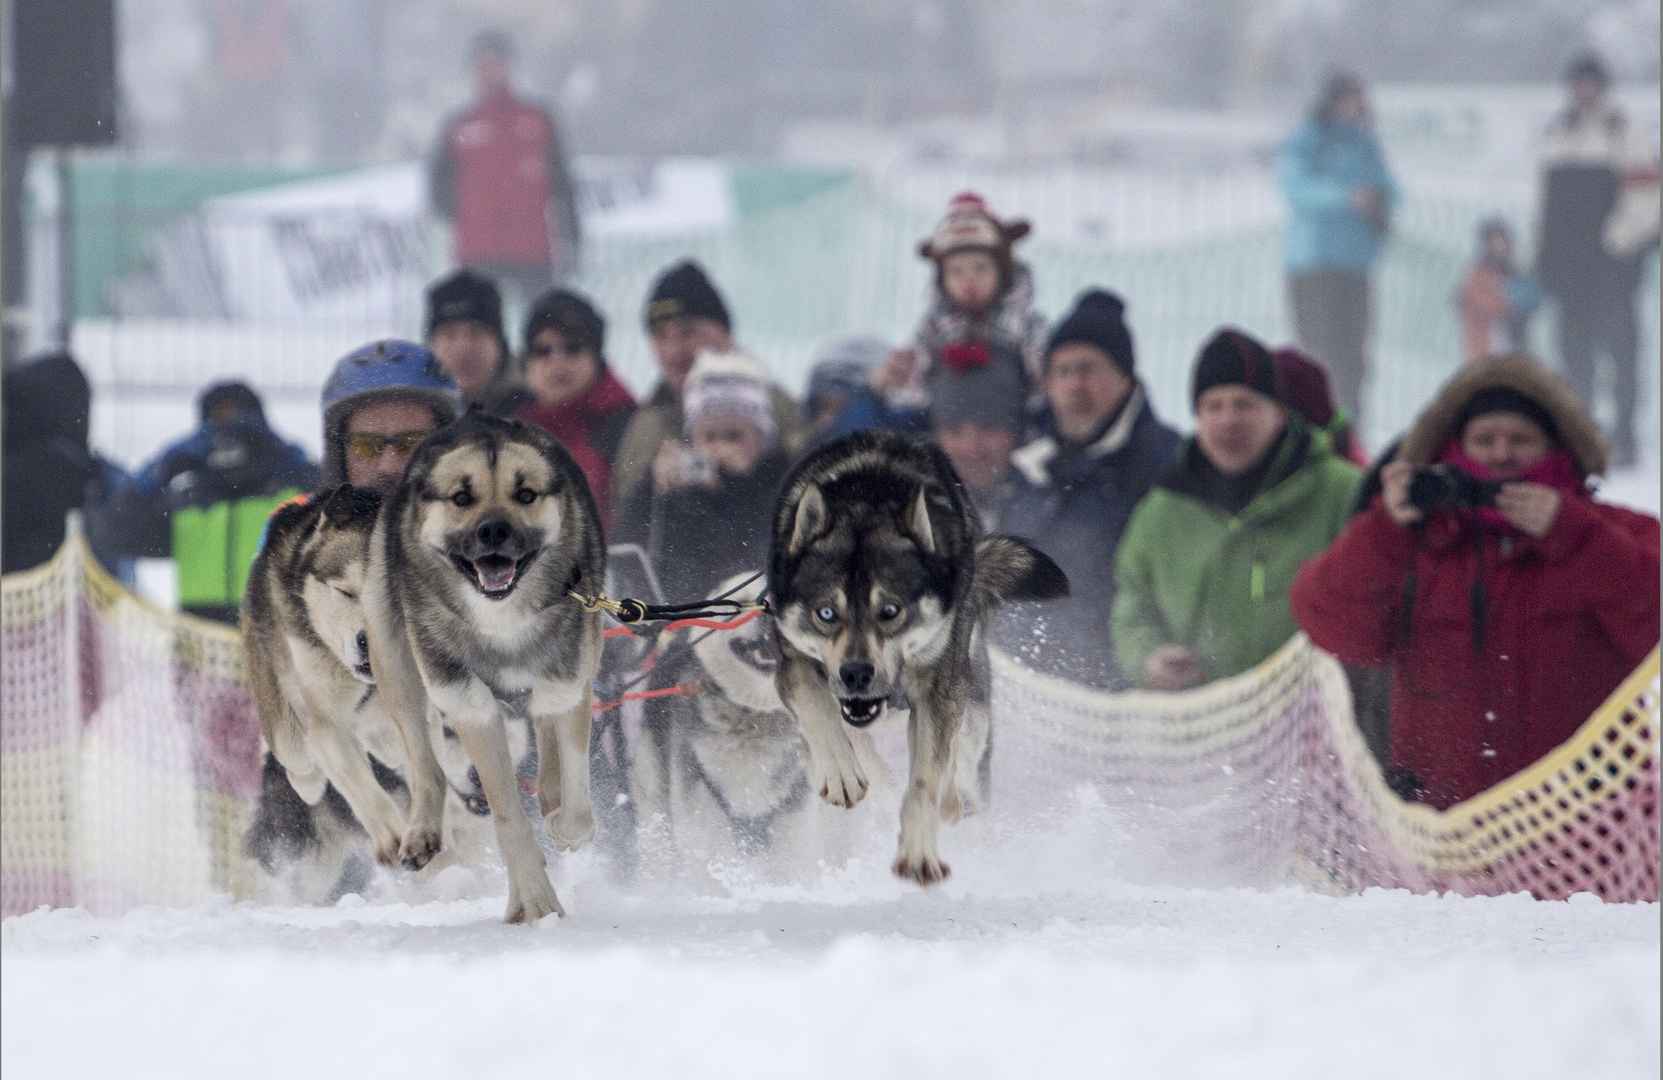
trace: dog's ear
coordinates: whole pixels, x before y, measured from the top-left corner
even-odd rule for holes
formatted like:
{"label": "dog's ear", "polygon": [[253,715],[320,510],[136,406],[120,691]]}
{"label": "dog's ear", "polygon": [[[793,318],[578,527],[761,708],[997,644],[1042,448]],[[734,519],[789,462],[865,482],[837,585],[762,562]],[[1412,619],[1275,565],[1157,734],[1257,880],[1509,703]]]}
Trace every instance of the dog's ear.
{"label": "dog's ear", "polygon": [[904,528],[926,554],[932,555],[937,552],[929,512],[927,495],[925,487],[921,485],[911,507]]}
{"label": "dog's ear", "polygon": [[323,515],[332,525],[343,526],[361,520],[373,519],[378,511],[382,499],[375,489],[344,484],[324,494]]}
{"label": "dog's ear", "polygon": [[805,489],[797,505],[792,533],[788,546],[788,554],[798,555],[823,530],[828,514],[823,494],[818,486],[811,483]]}

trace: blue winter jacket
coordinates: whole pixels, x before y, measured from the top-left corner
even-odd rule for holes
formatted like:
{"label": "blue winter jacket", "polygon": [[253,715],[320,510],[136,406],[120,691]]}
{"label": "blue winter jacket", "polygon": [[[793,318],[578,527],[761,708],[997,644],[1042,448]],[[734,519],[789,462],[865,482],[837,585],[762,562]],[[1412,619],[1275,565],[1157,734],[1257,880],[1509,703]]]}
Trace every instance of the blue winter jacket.
{"label": "blue winter jacket", "polygon": [[1114,661],[1110,625],[1116,587],[1114,554],[1135,506],[1153,485],[1180,446],[1181,436],[1155,416],[1140,385],[1102,436],[1084,448],[1069,450],[1051,435],[1034,440],[1012,455],[1018,481],[1000,531],[1026,538],[1053,558],[1070,578],[1070,597],[1042,604],[1020,605],[995,628],[995,642],[1032,667],[1076,681],[1107,689],[1122,689],[1128,684]]}
{"label": "blue winter jacket", "polygon": [[1285,239],[1285,265],[1290,274],[1329,269],[1366,273],[1378,254],[1383,238],[1382,230],[1352,206],[1352,193],[1359,185],[1372,187],[1383,193],[1388,213],[1399,201],[1399,191],[1385,163],[1379,142],[1371,132],[1356,125],[1342,122],[1323,124],[1313,119],[1305,122],[1282,147],[1278,162],[1281,183],[1291,211]]}

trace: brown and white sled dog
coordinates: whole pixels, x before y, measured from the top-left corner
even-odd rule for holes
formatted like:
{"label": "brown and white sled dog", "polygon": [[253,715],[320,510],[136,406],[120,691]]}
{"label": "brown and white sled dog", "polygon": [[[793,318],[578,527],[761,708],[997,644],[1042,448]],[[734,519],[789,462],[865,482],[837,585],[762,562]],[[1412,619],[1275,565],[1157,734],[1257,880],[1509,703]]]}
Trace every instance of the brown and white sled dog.
{"label": "brown and white sled dog", "polygon": [[984,623],[1004,601],[1053,599],[1067,594],[1068,579],[1050,557],[1010,536],[977,539],[974,512],[947,456],[935,445],[890,431],[865,431],[830,444],[805,459],[788,476],[774,515],[769,585],[775,615],[779,696],[800,724],[810,755],[810,787],[830,804],[852,808],[865,796],[869,782],[851,745],[850,730],[867,727],[888,708],[908,708],[909,775],[903,797],[896,874],[928,886],[951,873],[937,852],[939,821],[960,819],[964,800],[986,798],[978,779],[989,739],[991,674]]}
{"label": "brown and white sled dog", "polygon": [[360,597],[364,586],[369,540],[380,509],[380,497],[372,490],[343,486],[281,507],[269,518],[265,543],[251,568],[241,622],[245,664],[266,745],[304,804],[316,808],[332,784],[369,836],[376,861],[394,866],[406,824],[403,810],[379,781],[367,753],[396,769],[404,761],[401,740],[374,688]]}
{"label": "brown and white sled dog", "polygon": [[477,771],[508,872],[507,922],[531,921],[562,912],[530,823],[521,810],[506,729],[507,716],[524,712],[532,719],[538,756],[537,791],[547,831],[557,850],[576,850],[596,834],[589,790],[589,749],[593,684],[602,651],[600,615],[583,609],[568,591],[599,592],[605,573],[605,544],[594,501],[583,474],[563,448],[539,428],[474,412],[429,437],[414,454],[402,482],[387,499],[375,529],[364,593],[371,667],[403,738],[411,793],[409,821],[396,855],[408,868],[420,869],[441,850],[446,781],[427,731],[429,702],[456,733]]}

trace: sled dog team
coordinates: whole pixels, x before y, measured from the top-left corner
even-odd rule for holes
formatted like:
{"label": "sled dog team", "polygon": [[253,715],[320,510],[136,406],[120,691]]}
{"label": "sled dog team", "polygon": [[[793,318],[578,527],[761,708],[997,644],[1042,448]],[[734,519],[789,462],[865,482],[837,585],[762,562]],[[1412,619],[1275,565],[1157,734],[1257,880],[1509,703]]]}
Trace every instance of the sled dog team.
{"label": "sled dog team", "polygon": [[[426,439],[388,498],[345,486],[276,511],[252,575],[242,623],[247,666],[265,741],[301,800],[317,806],[331,784],[369,835],[377,862],[417,870],[446,855],[465,810],[453,778],[472,764],[510,881],[506,921],[534,921],[562,911],[531,825],[521,807],[512,729],[528,717],[536,746],[535,798],[555,848],[575,852],[597,833],[588,777],[593,690],[602,655],[602,616],[577,598],[604,589],[607,544],[584,472],[553,438],[534,426],[473,412]],[[895,874],[928,886],[950,874],[937,849],[939,824],[986,800],[983,763],[989,745],[991,677],[984,625],[1002,603],[1066,596],[1068,579],[1047,556],[1013,537],[980,537],[962,485],[945,455],[931,444],[893,432],[867,431],[830,444],[803,460],[787,477],[774,514],[767,576],[775,690],[806,746],[807,788],[833,806],[853,808],[870,782],[850,739],[891,709],[907,711],[909,770],[902,800]]]}

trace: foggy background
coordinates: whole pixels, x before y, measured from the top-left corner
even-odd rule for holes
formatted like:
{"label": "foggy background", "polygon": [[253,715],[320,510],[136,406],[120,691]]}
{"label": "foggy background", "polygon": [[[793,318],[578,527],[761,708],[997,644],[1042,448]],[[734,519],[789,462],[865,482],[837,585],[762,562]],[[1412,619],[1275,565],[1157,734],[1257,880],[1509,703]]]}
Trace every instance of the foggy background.
{"label": "foggy background", "polygon": [[804,126],[834,122],[880,130],[951,119],[977,127],[979,151],[1007,155],[1104,155],[1092,135],[1115,111],[1138,105],[1293,112],[1305,104],[1326,72],[1345,67],[1376,83],[1552,83],[1573,54],[1594,47],[1622,83],[1656,83],[1659,69],[1659,5],[1653,0],[921,0],[408,0],[391,6],[372,0],[121,0],[118,12],[123,147],[142,155],[197,156],[301,165],[388,162],[425,154],[443,118],[463,106],[470,95],[465,51],[475,31],[500,27],[516,42],[520,88],[557,108],[576,154],[772,154],[787,149]]}
{"label": "foggy background", "polygon": [[[474,99],[467,49],[481,30],[503,30],[513,42],[516,92],[553,109],[576,180],[584,240],[575,286],[608,317],[607,361],[637,394],[656,378],[640,314],[653,275],[682,256],[703,262],[735,312],[738,341],[797,393],[818,350],[850,333],[908,341],[922,311],[928,269],[915,250],[955,191],[978,189],[998,214],[1034,223],[1017,254],[1034,268],[1040,312],[1055,319],[1088,284],[1125,296],[1142,375],[1162,416],[1188,424],[1187,375],[1198,345],[1219,325],[1234,324],[1275,343],[1293,337],[1280,249],[1286,208],[1274,171],[1275,155],[1330,73],[1352,70],[1368,83],[1381,143],[1405,195],[1375,277],[1374,379],[1358,431],[1376,450],[1398,434],[1461,360],[1454,298],[1481,220],[1498,215],[1514,225],[1525,266],[1532,259],[1541,138],[1565,100],[1565,62],[1591,48],[1611,67],[1614,99],[1657,141],[1660,13],[1656,0],[942,0],[828,3],[777,0],[121,0],[116,4],[117,132],[113,145],[33,152],[23,187],[26,287],[6,309],[27,354],[67,340],[94,385],[93,444],[129,468],[194,425],[193,397],[214,379],[244,378],[262,394],[279,431],[318,452],[318,389],[334,360],[368,339],[421,336],[422,289],[452,268],[450,232],[428,201],[426,163],[442,128]],[[1657,258],[1643,286],[1644,455],[1657,456]],[[1533,320],[1532,349],[1556,362],[1552,309]],[[520,312],[509,303],[509,333],[518,348]],[[1606,383],[1595,415],[1615,415]]]}

